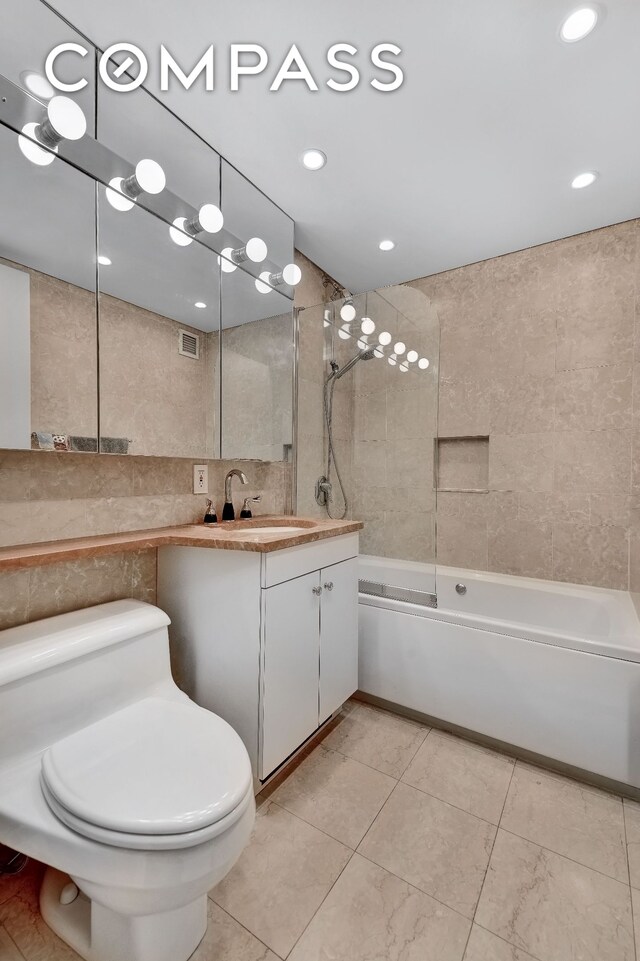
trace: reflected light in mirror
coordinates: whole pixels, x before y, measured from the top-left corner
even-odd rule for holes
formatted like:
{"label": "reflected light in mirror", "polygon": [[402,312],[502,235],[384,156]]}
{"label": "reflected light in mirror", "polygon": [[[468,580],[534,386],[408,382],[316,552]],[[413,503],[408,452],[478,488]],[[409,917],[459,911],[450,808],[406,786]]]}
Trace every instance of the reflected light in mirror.
{"label": "reflected light in mirror", "polygon": [[272,288],[269,283],[271,275],[268,271],[264,271],[259,275],[259,279],[255,279],[255,285],[256,289],[259,293],[266,294],[271,292]]}
{"label": "reflected light in mirror", "polygon": [[231,247],[226,247],[221,251],[221,255],[217,258],[219,266],[221,267],[222,272],[232,273],[237,269],[236,264],[232,262],[231,258],[233,251]]}
{"label": "reflected light in mirror", "polygon": [[347,299],[340,309],[340,316],[343,321],[350,322],[354,320],[356,316],[356,311],[355,307],[350,299]]}
{"label": "reflected light in mirror", "polygon": [[370,335],[375,332],[376,326],[372,319],[367,317],[362,317],[361,329],[362,333],[366,335]]}
{"label": "reflected light in mirror", "polygon": [[18,142],[19,148],[25,158],[36,165],[42,166],[46,166],[50,164],[54,161],[57,149],[49,150],[38,145],[34,140],[38,124],[32,122],[27,124],[22,128],[22,132],[18,138]]}
{"label": "reflected light in mirror", "polygon": [[52,99],[55,95],[55,91],[53,87],[46,78],[37,72],[31,70],[27,70],[20,73],[20,78],[25,87],[37,98],[44,101]]}
{"label": "reflected light in mirror", "polygon": [[175,218],[172,225],[169,229],[170,238],[177,246],[188,246],[193,242],[193,238],[188,236],[184,231],[187,222],[185,217]]}
{"label": "reflected light in mirror", "polygon": [[338,331],[339,336],[343,339],[351,339],[351,333],[349,328],[345,323]]}

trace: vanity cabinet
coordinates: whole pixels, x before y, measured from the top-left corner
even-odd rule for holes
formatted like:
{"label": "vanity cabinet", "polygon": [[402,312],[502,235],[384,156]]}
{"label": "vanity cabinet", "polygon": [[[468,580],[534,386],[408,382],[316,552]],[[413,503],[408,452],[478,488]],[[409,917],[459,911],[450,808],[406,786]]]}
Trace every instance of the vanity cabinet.
{"label": "vanity cabinet", "polygon": [[270,553],[220,550],[194,547],[161,547],[158,552],[158,605],[169,614],[172,661],[176,681],[196,702],[227,720],[242,737],[251,758],[256,779],[264,781],[354,693],[358,686],[358,595],[357,572],[358,534],[346,534]]}
{"label": "vanity cabinet", "polygon": [[357,560],[353,558],[263,590],[263,613],[262,766],[265,772],[273,770],[325,721],[357,688],[357,637]]}

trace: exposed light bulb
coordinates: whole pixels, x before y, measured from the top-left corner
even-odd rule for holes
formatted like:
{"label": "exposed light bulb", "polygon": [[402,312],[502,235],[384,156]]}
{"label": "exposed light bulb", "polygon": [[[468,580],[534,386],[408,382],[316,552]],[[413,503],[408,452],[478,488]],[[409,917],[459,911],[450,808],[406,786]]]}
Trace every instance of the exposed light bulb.
{"label": "exposed light bulb", "polygon": [[133,174],[125,178],[120,177],[112,178],[106,191],[107,200],[114,209],[121,211],[131,210],[135,202],[143,192],[152,195],[160,194],[166,186],[166,177],[162,168],[156,161],[146,158],[137,163]]}
{"label": "exposed light bulb", "polygon": [[560,32],[561,39],[568,43],[579,41],[586,37],[596,26],[598,19],[598,12],[594,7],[586,6],[573,11],[563,22]]}
{"label": "exposed light bulb", "polygon": [[376,326],[374,322],[371,318],[365,317],[362,318],[361,329],[362,333],[366,335],[371,335],[375,332]]}
{"label": "exposed light bulb", "polygon": [[418,362],[418,366],[421,370],[425,370],[429,368],[430,364],[429,360],[426,358],[421,358]]}
{"label": "exposed light bulb", "polygon": [[[157,195],[163,191],[166,185],[166,177],[162,168],[156,161],[147,158],[140,161],[136,164],[135,173],[135,179],[139,188],[138,193],[143,192],[153,195]],[[125,189],[127,186],[127,180],[125,180]]]}
{"label": "exposed light bulb", "polygon": [[266,259],[268,251],[267,245],[262,239],[255,237],[247,241],[244,246],[236,249],[228,248],[230,251],[230,256],[236,266],[248,260],[257,263],[261,263]]}
{"label": "exposed light bulb", "polygon": [[347,322],[351,322],[355,319],[356,315],[356,309],[351,299],[347,299],[344,303],[340,309],[340,316],[342,320]]}
{"label": "exposed light bulb", "polygon": [[193,227],[199,226],[201,231],[214,234],[219,232],[222,228],[224,224],[224,217],[219,207],[210,203],[206,203],[199,208],[196,222],[191,221]]}
{"label": "exposed light bulb", "polygon": [[44,119],[39,123],[28,123],[23,128],[18,142],[19,148],[25,157],[36,165],[45,166],[53,162],[59,146],[64,140],[75,141],[81,139],[86,132],[87,125],[85,116],[80,106],[68,97],[54,96],[48,103]]}
{"label": "exposed light bulb", "polygon": [[379,338],[378,338],[380,345],[385,346],[389,345],[391,343],[392,337],[390,333],[386,331],[380,333]]}
{"label": "exposed light bulb", "polygon": [[407,358],[406,358],[409,363],[414,363],[417,359],[418,361],[418,353],[414,350],[410,350],[407,354]]}
{"label": "exposed light bulb", "polygon": [[233,251],[231,247],[226,247],[221,251],[221,255],[217,257],[218,264],[221,268],[222,272],[230,273],[235,271],[237,267],[235,263],[231,259]]}
{"label": "exposed light bulb", "polygon": [[402,355],[405,351],[406,348],[404,343],[402,342],[397,342],[394,346],[394,352],[398,355]]}
{"label": "exposed light bulb", "polygon": [[285,283],[293,287],[298,285],[302,278],[302,272],[299,266],[293,263],[287,265],[283,268],[282,275]]}

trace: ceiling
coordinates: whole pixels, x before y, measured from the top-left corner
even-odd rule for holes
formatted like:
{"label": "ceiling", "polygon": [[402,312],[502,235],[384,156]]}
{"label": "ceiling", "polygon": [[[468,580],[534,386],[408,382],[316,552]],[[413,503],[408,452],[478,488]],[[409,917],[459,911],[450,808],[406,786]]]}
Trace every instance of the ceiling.
{"label": "ceiling", "polygon": [[[324,0],[313,4],[296,0],[226,2],[158,0],[53,0],[52,5],[101,47],[124,40],[141,45],[151,60],[148,89],[157,90],[159,45],[164,42],[184,68],[190,70],[210,42],[216,46],[217,91],[173,89],[162,96],[167,104],[290,214],[297,223],[297,246],[350,290],[359,291],[408,280],[640,215],[640,82],[640,3],[636,0],[608,0],[596,31],[580,43],[564,44],[557,39],[559,24],[575,5],[571,0],[349,0]],[[385,95],[369,87],[368,50],[382,40],[400,44],[406,80],[398,91]],[[358,46],[363,80],[355,91],[340,94],[327,89],[326,49],[341,40]],[[231,42],[260,42],[271,55],[266,74],[244,79],[239,93],[228,92],[228,47]],[[286,83],[277,94],[267,88],[292,42],[298,43],[321,88],[313,94],[302,83]],[[325,150],[329,161],[322,171],[310,174],[298,162],[302,149],[312,146]],[[601,174],[594,186],[578,192],[568,186],[575,174],[592,168]],[[380,253],[377,243],[387,237],[397,242],[393,252]]]}

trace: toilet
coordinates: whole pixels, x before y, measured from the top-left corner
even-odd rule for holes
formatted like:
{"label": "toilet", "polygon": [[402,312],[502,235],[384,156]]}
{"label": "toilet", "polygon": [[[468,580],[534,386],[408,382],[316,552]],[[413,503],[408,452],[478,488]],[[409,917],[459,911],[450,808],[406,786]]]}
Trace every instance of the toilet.
{"label": "toilet", "polygon": [[222,719],[192,702],[174,683],[170,669],[167,615],[155,606],[124,599],[0,632],[0,842],[49,865],[40,892],[40,909],[45,922],[86,961],[186,961],[202,939],[207,926],[207,892],[227,874],[248,842],[255,815],[252,772],[246,748],[234,730]]}

